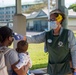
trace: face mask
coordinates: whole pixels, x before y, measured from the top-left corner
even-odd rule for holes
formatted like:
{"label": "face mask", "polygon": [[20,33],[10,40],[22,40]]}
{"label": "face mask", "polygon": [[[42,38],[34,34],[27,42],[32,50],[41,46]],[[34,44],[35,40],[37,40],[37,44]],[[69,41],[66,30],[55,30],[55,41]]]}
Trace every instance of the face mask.
{"label": "face mask", "polygon": [[11,45],[14,40],[13,36],[9,43],[9,47]]}
{"label": "face mask", "polygon": [[59,26],[56,24],[56,21],[51,21],[50,24],[51,29],[55,29]]}

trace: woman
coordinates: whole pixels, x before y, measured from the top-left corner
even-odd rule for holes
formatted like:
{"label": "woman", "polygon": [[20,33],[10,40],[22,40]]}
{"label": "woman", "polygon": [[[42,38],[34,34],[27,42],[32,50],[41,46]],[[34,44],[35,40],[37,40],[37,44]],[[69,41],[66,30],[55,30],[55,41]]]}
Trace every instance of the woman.
{"label": "woman", "polygon": [[76,75],[76,42],[74,34],[71,30],[63,28],[62,24],[65,19],[65,15],[59,10],[55,9],[57,10],[53,10],[50,14],[50,24],[51,30],[46,32],[45,31],[39,34],[31,36],[26,36],[28,43],[40,43],[45,42],[45,52],[48,52],[49,55],[48,60],[47,73],[50,75],[72,75],[72,71],[71,70],[69,60],[70,62],[70,60],[72,56],[72,60],[74,71],[74,75]]}
{"label": "woman", "polygon": [[[16,63],[17,65],[19,61],[20,63],[18,56],[18,52],[17,54],[16,50],[12,49],[10,49],[10,51],[8,51],[5,55],[5,63],[7,67],[8,73],[9,75],[13,75],[12,74],[13,69],[17,74],[18,75],[26,75],[28,73],[24,71],[24,65],[22,68],[18,69],[15,67]],[[14,39],[13,36],[13,31],[9,28],[5,26],[3,27],[1,27],[0,30],[0,51],[2,47],[3,49],[3,47],[6,48],[2,51],[6,52],[4,51],[9,50],[8,46],[10,46],[12,43]],[[26,67],[26,68],[28,72],[28,64]]]}

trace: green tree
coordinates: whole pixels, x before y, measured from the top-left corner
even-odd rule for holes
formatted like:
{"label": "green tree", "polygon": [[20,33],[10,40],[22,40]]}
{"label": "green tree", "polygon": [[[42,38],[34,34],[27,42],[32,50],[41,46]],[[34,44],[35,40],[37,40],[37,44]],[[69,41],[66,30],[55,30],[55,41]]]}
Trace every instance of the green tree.
{"label": "green tree", "polygon": [[45,5],[47,4],[41,3],[39,4],[35,4],[37,5],[32,6],[27,10],[23,13],[31,13],[35,11],[37,12],[38,11],[47,6]]}
{"label": "green tree", "polygon": [[75,7],[73,9],[76,13],[76,7]]}
{"label": "green tree", "polygon": [[[30,7],[29,9],[24,12],[25,13],[31,13],[35,11],[37,12],[38,11],[48,6],[48,0],[35,0],[35,1],[37,4]],[[52,0],[50,0],[50,5],[54,6],[54,4],[52,4]],[[54,1],[55,0],[53,0],[53,1]]]}
{"label": "green tree", "polygon": [[72,10],[76,12],[76,3],[73,4],[68,7],[68,9],[74,9]]}

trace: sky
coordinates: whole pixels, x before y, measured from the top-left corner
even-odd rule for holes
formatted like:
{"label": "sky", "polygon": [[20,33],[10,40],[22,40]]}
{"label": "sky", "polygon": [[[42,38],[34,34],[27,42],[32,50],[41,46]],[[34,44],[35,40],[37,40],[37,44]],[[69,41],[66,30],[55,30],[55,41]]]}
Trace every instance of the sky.
{"label": "sky", "polygon": [[[4,6],[3,5],[5,6],[8,5],[15,4],[15,1],[17,0],[0,0],[0,6]],[[76,2],[76,0],[65,0],[65,4],[67,8],[70,4],[72,4]],[[32,2],[37,0],[21,0],[22,3],[27,2]]]}

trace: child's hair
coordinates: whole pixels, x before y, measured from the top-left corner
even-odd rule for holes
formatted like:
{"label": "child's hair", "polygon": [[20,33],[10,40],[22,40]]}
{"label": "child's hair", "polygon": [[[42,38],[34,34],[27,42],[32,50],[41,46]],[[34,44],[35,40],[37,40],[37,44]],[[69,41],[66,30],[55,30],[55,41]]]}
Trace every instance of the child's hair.
{"label": "child's hair", "polygon": [[17,43],[17,47],[16,50],[18,53],[25,52],[26,52],[28,48],[28,44],[27,41],[23,40],[21,40]]}

